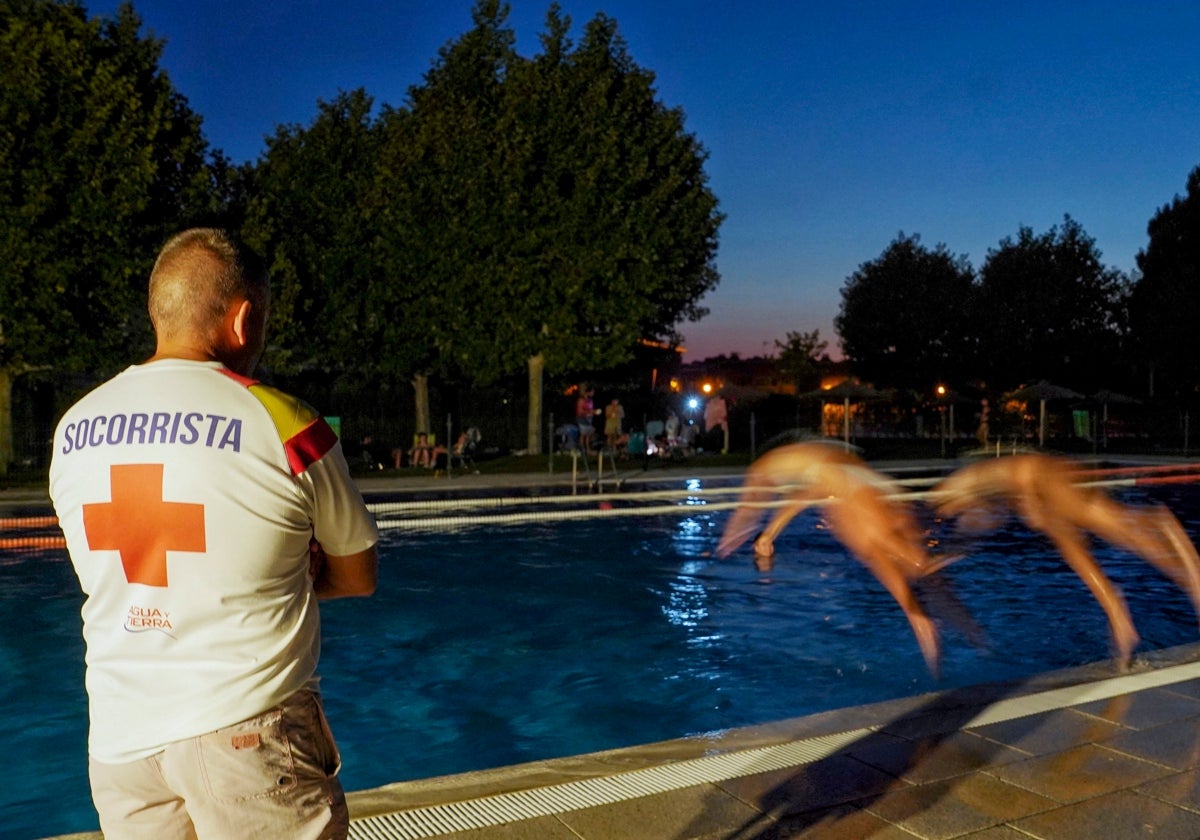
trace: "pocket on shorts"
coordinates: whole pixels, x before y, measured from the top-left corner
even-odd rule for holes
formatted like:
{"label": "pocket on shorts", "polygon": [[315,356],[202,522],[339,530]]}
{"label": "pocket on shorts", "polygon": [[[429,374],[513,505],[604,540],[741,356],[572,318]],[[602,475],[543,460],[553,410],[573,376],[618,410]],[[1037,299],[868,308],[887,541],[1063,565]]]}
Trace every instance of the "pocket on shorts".
{"label": "pocket on shorts", "polygon": [[236,802],[284,794],[295,788],[297,781],[291,745],[285,725],[283,707],[277,707],[255,717],[197,738],[199,763],[210,795],[217,801]]}
{"label": "pocket on shorts", "polygon": [[304,784],[323,783],[338,773],[339,757],[317,698],[311,692],[301,691],[275,708],[248,720],[198,738],[198,757],[209,793],[216,801],[237,802],[288,794]]}
{"label": "pocket on shorts", "polygon": [[296,696],[296,702],[285,709],[285,725],[288,730],[294,765],[300,780],[326,780],[334,777],[339,773],[341,764],[339,754],[318,696],[306,691]]}

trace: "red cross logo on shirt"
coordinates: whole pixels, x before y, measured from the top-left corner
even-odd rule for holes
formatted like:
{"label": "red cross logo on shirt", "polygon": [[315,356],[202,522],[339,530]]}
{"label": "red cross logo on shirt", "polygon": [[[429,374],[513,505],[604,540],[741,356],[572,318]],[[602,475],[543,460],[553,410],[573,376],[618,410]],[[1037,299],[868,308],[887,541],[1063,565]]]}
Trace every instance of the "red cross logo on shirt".
{"label": "red cross logo on shirt", "polygon": [[167,587],[166,551],[204,552],[206,548],[203,504],[163,501],[163,464],[136,464],[132,465],[111,465],[110,470],[111,501],[82,505],[83,523],[90,550],[118,550],[127,582],[160,587]]}

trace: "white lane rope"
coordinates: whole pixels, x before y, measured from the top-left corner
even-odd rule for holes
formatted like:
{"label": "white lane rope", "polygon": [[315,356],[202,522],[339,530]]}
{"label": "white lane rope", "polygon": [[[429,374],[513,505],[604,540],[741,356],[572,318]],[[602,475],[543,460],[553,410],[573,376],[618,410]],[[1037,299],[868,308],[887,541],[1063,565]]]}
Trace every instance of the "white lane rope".
{"label": "white lane rope", "polygon": [[[582,496],[563,495],[426,500],[369,504],[381,530],[453,530],[476,526],[528,524],[643,516],[691,516],[746,507],[768,510],[800,505],[801,509],[827,504],[835,499],[810,499],[799,502],[786,494],[809,488],[804,484],[788,485],[721,487],[622,493],[601,493]],[[885,496],[891,501],[902,502],[930,501],[945,495],[938,490],[905,490]],[[1131,487],[1139,483],[1136,478],[1119,478],[1080,482],[1081,487]],[[707,497],[738,495],[754,491],[765,492],[778,497],[771,500],[710,501]],[[936,485],[942,478],[888,480],[896,488]],[[444,516],[396,517],[396,514],[465,510],[465,513]],[[538,509],[490,513],[474,513],[472,509],[534,508]],[[673,500],[671,504],[644,503]]]}
{"label": "white lane rope", "polygon": [[[559,505],[574,506],[604,502],[640,502],[662,500],[694,500],[709,496],[738,495],[756,489],[777,493],[786,493],[803,489],[808,485],[796,484],[792,485],[773,485],[760,488],[742,486],[720,487],[708,487],[700,489],[679,489],[633,492],[599,493],[583,495],[507,496],[485,497],[463,497],[451,499],[429,499],[398,502],[381,502],[367,504],[368,509],[377,516],[413,512],[422,512],[477,508],[481,509]],[[896,486],[909,487],[931,486],[942,480],[941,478],[924,478],[892,481]]]}

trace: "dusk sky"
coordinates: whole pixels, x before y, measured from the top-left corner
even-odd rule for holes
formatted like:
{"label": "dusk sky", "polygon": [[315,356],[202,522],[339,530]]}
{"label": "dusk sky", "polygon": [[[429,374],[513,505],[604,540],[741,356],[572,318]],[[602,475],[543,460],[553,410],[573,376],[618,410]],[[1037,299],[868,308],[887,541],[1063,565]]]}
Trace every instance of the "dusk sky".
{"label": "dusk sky", "polygon": [[[751,0],[561,0],[576,37],[598,11],[615,19],[635,62],[656,74],[659,99],[686,114],[686,126],[710,153],[706,169],[725,215],[717,263],[722,283],[703,301],[711,315],[683,328],[688,361],[733,351],[745,357],[772,353],[788,332],[818,331],[838,355],[832,324],[846,278],[903,232],[982,264],[988,252],[1025,225],[1042,234],[1069,213],[1095,241],[1107,266],[1132,271],[1152,214],[1185,190],[1188,173],[1200,163],[1200,7],[1194,0],[1134,2],[791,2]],[[236,161],[256,161],[277,124],[310,125],[320,101],[362,86],[379,104],[404,105],[408,87],[419,84],[441,47],[470,28],[471,0],[278,0],[144,0],[134,3],[147,31],[167,41],[162,67],[203,120],[206,138]],[[549,0],[512,0],[510,19],[522,55],[535,55]],[[84,2],[92,14],[112,14],[117,2]]]}

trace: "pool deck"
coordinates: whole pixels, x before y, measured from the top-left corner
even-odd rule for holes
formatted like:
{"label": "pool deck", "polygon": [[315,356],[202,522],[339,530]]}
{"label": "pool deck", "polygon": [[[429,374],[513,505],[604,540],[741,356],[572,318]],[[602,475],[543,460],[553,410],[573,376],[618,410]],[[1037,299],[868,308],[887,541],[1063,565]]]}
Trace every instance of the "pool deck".
{"label": "pool deck", "polygon": [[[951,840],[1103,840],[1200,838],[1200,643],[1139,656],[1127,673],[1106,662],[1042,675],[1019,683],[975,686],[835,711],[759,726],[599,753],[395,784],[349,794],[352,839],[443,838],[466,840],[778,840],[789,837],[828,840]],[[453,479],[405,478],[402,489],[496,487],[527,483],[516,476],[464,476]],[[363,479],[364,493],[397,492],[397,481]],[[528,479],[538,484],[562,484],[564,476]],[[100,833],[69,834],[71,840],[94,840]],[[649,475],[661,481],[676,471],[655,469]],[[701,473],[684,466],[677,477]]]}
{"label": "pool deck", "polygon": [[[1181,840],[1200,837],[1200,643],[1144,655],[1124,674],[1103,663],[1042,675],[1023,683],[977,686],[845,709],[765,725],[606,752],[410,782],[350,793],[351,839],[438,838],[445,840],[830,840],[893,840],[969,838],[976,840]],[[94,840],[100,833],[70,834],[71,840]]]}

